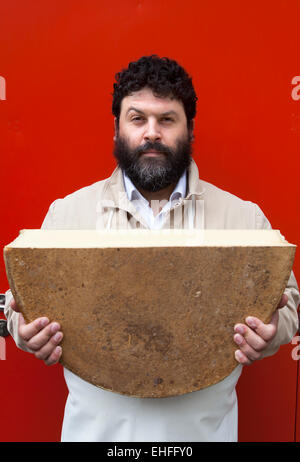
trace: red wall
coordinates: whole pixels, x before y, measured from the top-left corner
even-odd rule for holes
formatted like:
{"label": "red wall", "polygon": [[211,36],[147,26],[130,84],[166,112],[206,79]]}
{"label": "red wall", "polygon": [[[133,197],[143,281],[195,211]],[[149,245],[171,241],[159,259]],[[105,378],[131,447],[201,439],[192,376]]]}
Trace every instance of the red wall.
{"label": "red wall", "polygon": [[[2,247],[16,237],[21,228],[39,228],[51,202],[55,199],[108,176],[114,167],[112,152],[113,138],[113,119],[111,115],[111,96],[114,74],[131,60],[152,53],[177,59],[192,75],[199,99],[195,136],[195,156],[202,178],[245,199],[258,203],[274,226],[292,243],[299,244],[299,197],[300,93],[293,78],[300,75],[299,53],[300,45],[299,25],[300,5],[299,0],[271,0],[244,2],[239,0],[191,1],[171,0],[117,0],[113,2],[94,0],[76,2],[69,0],[0,0],[0,77],[0,132],[1,186],[0,205],[2,222],[0,239]],[[12,338],[6,339],[6,360],[0,360],[1,390],[0,440],[5,441],[55,441],[59,439],[66,391],[60,366],[49,367],[15,347]],[[245,368],[238,386],[240,419],[239,428],[239,441],[300,441],[300,411],[297,407],[297,384],[298,362],[292,359],[291,352],[295,345],[287,345],[275,356]],[[0,266],[0,292],[8,289],[3,260]],[[293,270],[300,281],[299,254]]]}

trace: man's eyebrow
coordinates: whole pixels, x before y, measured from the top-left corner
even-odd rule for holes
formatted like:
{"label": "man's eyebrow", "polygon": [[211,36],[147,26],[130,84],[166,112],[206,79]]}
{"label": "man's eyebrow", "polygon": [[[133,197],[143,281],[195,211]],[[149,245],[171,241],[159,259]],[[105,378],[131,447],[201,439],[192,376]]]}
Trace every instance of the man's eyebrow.
{"label": "man's eyebrow", "polygon": [[[129,107],[126,113],[126,116],[130,111],[134,111],[140,114],[144,114],[142,115],[146,114],[141,110],[131,106],[132,107]],[[176,116],[178,115],[176,111],[172,110],[168,111],[167,111],[160,114],[162,116],[167,116],[171,115]]]}
{"label": "man's eyebrow", "polygon": [[134,111],[141,114],[144,114],[144,112],[134,107],[129,107],[126,113],[126,116],[130,111]]}
{"label": "man's eyebrow", "polygon": [[165,112],[161,115],[166,116],[171,115],[175,116],[179,115],[178,114],[176,111],[172,110]]}

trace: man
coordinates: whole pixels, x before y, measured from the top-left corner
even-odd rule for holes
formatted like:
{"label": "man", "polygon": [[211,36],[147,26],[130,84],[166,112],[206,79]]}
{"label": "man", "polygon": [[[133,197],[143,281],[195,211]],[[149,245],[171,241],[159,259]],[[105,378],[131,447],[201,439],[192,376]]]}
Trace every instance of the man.
{"label": "man", "polygon": [[[118,165],[111,177],[84,188],[52,203],[42,226],[45,229],[90,229],[102,227],[109,229],[126,219],[126,226],[156,229],[173,226],[184,227],[184,212],[181,221],[175,223],[175,211],[182,209],[190,202],[201,201],[203,207],[193,209],[187,220],[190,226],[218,229],[271,228],[269,223],[258,206],[252,202],[244,201],[210,184],[199,179],[197,166],[192,159],[191,152],[197,98],[190,78],[184,69],[173,60],[152,56],[141,58],[116,75],[112,107],[115,118],[115,144],[114,153]],[[66,369],[64,371],[69,393],[66,405],[62,436],[62,441],[237,441],[237,402],[235,388],[243,366],[276,352],[281,344],[288,343],[296,332],[298,325],[296,308],[299,302],[299,293],[296,281],[292,273],[284,295],[270,323],[266,324],[254,317],[248,317],[244,323],[233,326],[233,338],[237,345],[236,355],[237,367],[226,379],[208,388],[178,397],[158,399],[141,399],[123,396],[100,389],[84,381]],[[46,318],[40,318],[26,324],[8,290],[6,308],[9,329],[19,347],[30,352],[50,365],[58,362],[62,352],[59,344],[63,336],[59,324]]]}

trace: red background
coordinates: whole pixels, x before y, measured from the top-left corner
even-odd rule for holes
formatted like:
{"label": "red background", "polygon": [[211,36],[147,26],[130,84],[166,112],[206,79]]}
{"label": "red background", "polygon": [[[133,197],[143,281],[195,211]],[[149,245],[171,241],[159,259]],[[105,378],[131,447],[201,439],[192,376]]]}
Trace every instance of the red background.
{"label": "red background", "polygon": [[[6,80],[6,100],[0,100],[1,212],[1,247],[13,240],[21,228],[39,228],[52,200],[108,176],[115,166],[112,154],[113,138],[113,118],[111,114],[111,96],[114,74],[132,60],[153,53],[178,60],[192,76],[199,99],[195,133],[195,157],[202,178],[242,198],[258,203],[271,222],[291,242],[299,245],[299,185],[300,101],[292,98],[292,78],[300,74],[299,54],[300,44],[299,26],[300,4],[298,0],[211,1],[151,0],[80,1],[62,0],[0,0],[0,74]],[[6,341],[6,360],[0,361],[1,391],[0,440],[5,441],[59,441],[66,392],[61,366],[46,367],[42,362],[16,348],[10,336]],[[291,352],[295,345],[288,345],[281,348],[278,354],[245,368],[238,386],[239,404],[239,441],[300,441],[300,411],[297,407],[298,361],[292,360]],[[0,266],[0,291],[4,292],[8,287],[3,260]],[[300,280],[299,254],[293,270]]]}

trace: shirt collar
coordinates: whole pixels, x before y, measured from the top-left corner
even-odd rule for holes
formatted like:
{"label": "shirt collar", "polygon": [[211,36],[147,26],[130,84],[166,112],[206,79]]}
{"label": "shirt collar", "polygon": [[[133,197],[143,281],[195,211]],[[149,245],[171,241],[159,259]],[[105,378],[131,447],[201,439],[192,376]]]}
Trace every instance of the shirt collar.
{"label": "shirt collar", "polygon": [[[131,201],[136,199],[140,199],[144,201],[144,202],[148,204],[148,201],[141,194],[137,189],[125,172],[123,171],[124,184],[128,199]],[[187,189],[187,173],[185,170],[184,172],[178,181],[170,197],[169,201],[177,200],[182,197],[186,197]]]}

